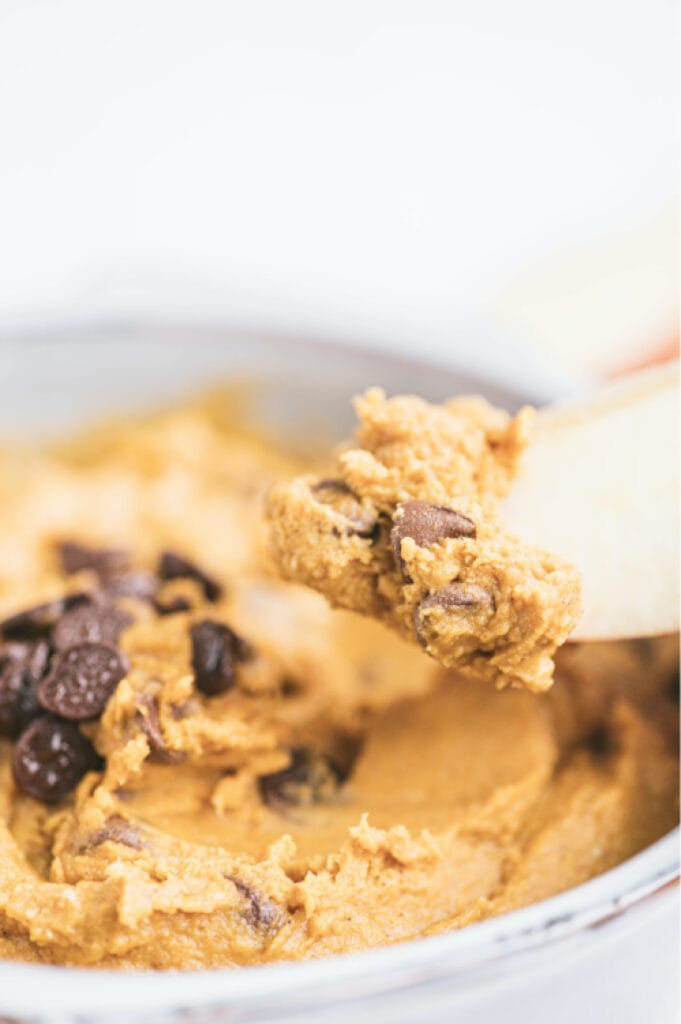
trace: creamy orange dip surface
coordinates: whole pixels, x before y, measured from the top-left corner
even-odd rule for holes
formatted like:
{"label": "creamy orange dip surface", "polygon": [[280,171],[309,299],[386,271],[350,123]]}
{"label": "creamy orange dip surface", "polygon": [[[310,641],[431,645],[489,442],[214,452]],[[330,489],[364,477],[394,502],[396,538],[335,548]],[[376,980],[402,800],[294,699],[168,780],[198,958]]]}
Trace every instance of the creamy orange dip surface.
{"label": "creamy orange dip surface", "polygon": [[[136,421],[121,421],[50,449],[9,446],[0,451],[0,728],[0,955],[13,959],[107,967],[182,968],[251,964],[353,951],[460,927],[558,893],[622,861],[668,831],[677,822],[676,641],[565,647],[557,653],[554,686],[539,694],[443,667],[421,649],[370,618],[331,609],[321,595],[280,579],[271,558],[261,507],[271,485],[311,470],[265,442],[220,421],[200,402]],[[417,569],[418,555],[402,540],[401,555]]]}

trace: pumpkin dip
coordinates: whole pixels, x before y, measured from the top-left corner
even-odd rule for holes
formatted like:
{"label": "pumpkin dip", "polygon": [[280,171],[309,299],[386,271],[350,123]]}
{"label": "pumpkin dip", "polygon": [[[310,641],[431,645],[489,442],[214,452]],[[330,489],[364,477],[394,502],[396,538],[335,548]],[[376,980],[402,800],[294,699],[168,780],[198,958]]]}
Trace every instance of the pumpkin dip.
{"label": "pumpkin dip", "polygon": [[[677,664],[675,641],[565,647],[556,654],[555,684],[546,692],[554,647],[562,641],[577,599],[571,567],[540,561],[530,631],[544,651],[539,663],[518,649],[498,661],[491,681],[515,683],[500,691],[470,663],[473,648],[462,634],[460,668],[446,668],[382,624],[346,611],[332,611],[320,595],[280,579],[271,560],[261,504],[270,487],[308,470],[272,444],[219,421],[208,404],[197,403],[135,421],[128,420],[90,431],[62,446],[0,449],[0,857],[0,954],[7,958],[51,963],[134,968],[186,968],[252,964],[346,952],[453,929],[560,892],[613,866],[665,833],[677,821],[677,769],[673,680]],[[427,569],[412,532],[381,542],[381,558],[397,557],[385,608],[409,586],[406,604],[422,603]],[[491,494],[512,471],[513,448],[523,434],[500,414],[480,411],[485,437],[493,428],[501,439],[484,475]],[[346,523],[356,517],[354,539],[368,533],[371,503],[330,485],[327,506]],[[475,523],[476,507],[493,505],[480,486],[459,513]],[[568,588],[562,620],[552,602]],[[437,648],[438,625],[434,621],[425,642]],[[476,544],[494,544],[482,529]]]}

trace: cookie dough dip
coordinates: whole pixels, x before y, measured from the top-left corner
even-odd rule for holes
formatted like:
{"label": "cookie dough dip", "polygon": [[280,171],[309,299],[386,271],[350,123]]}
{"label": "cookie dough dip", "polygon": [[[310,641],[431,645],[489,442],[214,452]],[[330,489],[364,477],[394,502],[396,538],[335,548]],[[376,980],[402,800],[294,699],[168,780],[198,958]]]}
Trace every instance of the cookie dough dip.
{"label": "cookie dough dip", "polygon": [[[445,623],[436,608],[422,606],[437,571],[428,538],[445,536],[446,558],[461,563],[469,593],[488,590],[501,608],[514,557],[511,540],[496,541],[480,520],[511,471],[526,427],[474,402],[460,406],[472,451],[462,450],[459,471],[470,475],[469,502],[450,513],[424,513],[420,501],[449,508],[435,481],[416,480],[410,495],[395,491],[403,466],[377,480],[374,462],[342,477],[299,461],[215,414],[212,403],[199,403],[90,430],[65,444],[0,449],[0,956],[14,960],[127,968],[189,968],[255,964],[349,952],[458,928],[563,891],[617,864],[668,831],[678,819],[674,640],[563,647],[552,659],[578,607],[578,584],[569,565],[532,553],[533,581],[525,601],[507,606],[508,622],[524,623],[517,645],[503,653],[483,600],[468,607],[468,631],[460,629],[454,668],[428,656],[401,625],[418,605],[421,642],[437,657]],[[361,597],[336,602],[382,609],[383,621],[330,608],[322,595],[279,578],[262,512],[267,494],[284,496],[289,536],[315,501],[314,537],[328,544],[328,559],[344,558],[345,541],[366,544],[371,554],[354,575],[340,572],[333,587]],[[457,549],[466,541],[498,566],[498,587]],[[499,659],[483,672],[470,637],[486,630]],[[375,556],[386,568],[384,584],[363,569]],[[387,532],[381,517],[399,503],[403,509]]]}
{"label": "cookie dough dip", "polygon": [[511,684],[539,692],[551,686],[554,654],[576,625],[580,610],[577,570],[550,552],[524,544],[506,530],[497,506],[509,488],[530,434],[533,411],[525,407],[514,419],[479,398],[462,398],[436,407],[412,395],[389,399],[375,387],[355,401],[359,422],[356,445],[340,452],[333,476],[319,479],[309,475],[272,487],[268,500],[274,556],[284,577],[307,584],[325,594],[332,604],[374,616],[418,644],[445,666],[490,680],[500,687]]}

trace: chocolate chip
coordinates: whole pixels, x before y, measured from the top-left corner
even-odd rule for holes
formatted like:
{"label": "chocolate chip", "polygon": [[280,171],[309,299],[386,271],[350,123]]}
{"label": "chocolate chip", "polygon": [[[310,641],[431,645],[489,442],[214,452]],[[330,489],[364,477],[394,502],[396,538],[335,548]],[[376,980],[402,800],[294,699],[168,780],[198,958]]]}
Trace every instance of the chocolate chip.
{"label": "chocolate chip", "polygon": [[277,922],[280,916],[278,907],[272,900],[265,898],[251,886],[236,877],[225,873],[225,878],[232,882],[238,891],[248,902],[246,917],[254,927],[266,928],[270,927]]}
{"label": "chocolate chip", "polygon": [[363,741],[358,735],[342,735],[335,738],[332,753],[328,755],[329,764],[338,782],[342,784],[347,781],[363,748]]}
{"label": "chocolate chip", "polygon": [[73,574],[83,570],[92,570],[102,577],[126,569],[129,563],[129,556],[126,551],[119,549],[104,549],[90,548],[75,542],[67,541],[59,544],[58,549],[63,570],[67,574]]}
{"label": "chocolate chip", "polygon": [[159,710],[157,698],[153,694],[143,693],[137,697],[137,718],[149,744],[150,752],[148,758],[150,762],[160,764],[178,764],[187,758],[184,752],[170,749],[166,744],[160,724]]}
{"label": "chocolate chip", "polygon": [[373,535],[377,522],[377,514],[372,508],[364,505],[353,491],[344,481],[336,479],[322,479],[310,487],[315,499],[320,504],[329,506],[347,521],[349,527],[346,532],[368,538]]}
{"label": "chocolate chip", "polygon": [[49,803],[60,801],[73,789],[87,772],[101,767],[101,760],[88,740],[82,735],[75,724],[49,715],[32,722],[22,734],[15,745],[12,763],[14,780],[19,789],[38,800]]}
{"label": "chocolate chip", "polygon": [[81,853],[101,845],[107,841],[123,845],[139,851],[147,845],[142,841],[139,831],[135,825],[118,815],[112,815],[105,823],[102,828],[92,833],[85,844],[79,849]]}
{"label": "chocolate chip", "polygon": [[192,652],[192,665],[195,675],[196,688],[209,697],[225,693],[234,686],[236,679],[236,663],[248,660],[252,655],[251,647],[225,624],[204,619],[191,628]]}
{"label": "chocolate chip", "polygon": [[214,603],[222,596],[223,588],[217,581],[192,562],[173,552],[167,551],[161,555],[158,571],[159,576],[164,580],[183,578],[193,579],[200,584],[207,600]]}
{"label": "chocolate chip", "polygon": [[55,626],[52,635],[53,645],[60,651],[85,643],[104,644],[115,646],[121,633],[134,622],[133,618],[129,613],[106,602],[83,604],[65,613]]}
{"label": "chocolate chip", "polygon": [[84,643],[66,650],[58,656],[49,675],[40,685],[38,695],[40,702],[44,708],[67,719],[84,720],[95,718],[101,714],[117,685],[127,672],[127,666],[122,654],[112,647],[98,643]]}
{"label": "chocolate chip", "polygon": [[9,642],[0,647],[0,669],[12,663],[21,663],[25,665],[37,681],[42,678],[48,668],[51,651],[50,645],[47,641],[17,641]]}
{"label": "chocolate chip", "polygon": [[20,612],[6,619],[0,623],[0,634],[7,640],[30,640],[48,636],[57,622],[65,612],[90,600],[89,595],[79,592],[31,608]]}
{"label": "chocolate chip", "polygon": [[0,735],[13,739],[20,734],[32,720],[44,712],[37,698],[37,686],[49,666],[50,648],[46,641],[40,641],[34,644],[24,643],[9,644],[0,650]]}
{"label": "chocolate chip", "polygon": [[342,779],[340,771],[326,755],[303,748],[292,748],[290,765],[281,770],[258,778],[258,787],[261,798],[266,805],[276,810],[284,806],[306,806],[326,802],[333,798]]}
{"label": "chocolate chip", "polygon": [[461,610],[486,607],[494,610],[494,597],[489,591],[475,584],[463,584],[452,582],[439,590],[424,597],[415,609],[414,618],[415,632],[420,645],[426,647],[426,641],[422,633],[423,619],[423,613],[431,609],[438,608],[445,610]]}
{"label": "chocolate chip", "polygon": [[403,571],[404,563],[401,554],[402,539],[411,538],[418,547],[427,547],[447,538],[476,538],[476,527],[472,520],[460,513],[445,506],[436,505],[422,500],[411,500],[398,507],[391,534],[391,541],[397,566]]}
{"label": "chocolate chip", "polygon": [[433,607],[438,607],[446,609],[455,608],[464,608],[493,605],[493,597],[490,592],[479,586],[471,584],[450,583],[441,589],[425,597],[421,602],[419,607],[423,611]]}
{"label": "chocolate chip", "polygon": [[112,598],[127,597],[145,601],[154,602],[158,587],[158,580],[155,574],[146,570],[130,570],[130,571],[111,574],[101,580],[101,587],[105,594]]}

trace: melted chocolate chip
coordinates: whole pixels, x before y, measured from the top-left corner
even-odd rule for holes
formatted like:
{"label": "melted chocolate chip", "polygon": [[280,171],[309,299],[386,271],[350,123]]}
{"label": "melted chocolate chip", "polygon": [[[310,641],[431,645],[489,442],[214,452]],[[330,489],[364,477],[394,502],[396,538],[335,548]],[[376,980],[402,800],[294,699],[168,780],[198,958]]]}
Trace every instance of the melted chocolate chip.
{"label": "melted chocolate chip", "polygon": [[166,580],[181,578],[191,579],[200,584],[207,600],[214,603],[222,596],[223,590],[222,586],[212,577],[195,564],[172,551],[166,551],[161,556],[159,564],[158,573],[161,579]]}
{"label": "melted chocolate chip", "polygon": [[159,710],[157,698],[153,694],[143,693],[137,697],[137,718],[146,737],[149,745],[150,751],[148,758],[149,762],[160,764],[178,764],[187,758],[185,752],[173,750],[167,746],[160,724]]}
{"label": "melted chocolate chip", "polygon": [[128,671],[124,656],[113,647],[97,643],[85,643],[62,652],[57,658],[49,675],[40,685],[38,695],[41,705],[49,711],[71,720],[86,720],[94,718],[101,714],[117,685]]}
{"label": "melted chocolate chip", "polygon": [[276,904],[271,900],[262,896],[251,886],[234,876],[227,874],[224,877],[233,883],[240,895],[247,899],[248,906],[245,916],[253,926],[261,928],[269,928],[279,920],[279,910]]}
{"label": "melted chocolate chip", "polygon": [[326,802],[333,798],[344,775],[326,755],[312,751],[307,748],[292,748],[290,765],[281,770],[258,778],[258,787],[261,798],[266,805],[276,810],[286,806],[300,807]]}
{"label": "melted chocolate chip", "polygon": [[57,650],[64,650],[85,643],[104,644],[114,646],[117,642],[120,635],[134,620],[129,613],[106,602],[79,605],[65,613],[55,626],[52,635],[52,641]]}
{"label": "melted chocolate chip", "polygon": [[147,845],[142,841],[139,831],[135,825],[118,815],[112,815],[105,823],[102,828],[92,833],[85,844],[80,848],[79,852],[83,852],[101,845],[107,841],[123,845],[139,851]]}
{"label": "melted chocolate chip", "polygon": [[364,505],[353,491],[344,481],[336,479],[323,479],[312,485],[311,490],[315,500],[321,504],[329,506],[346,520],[348,524],[347,533],[355,534],[367,538],[372,537],[377,524],[377,513],[371,508]]}
{"label": "melted chocolate chip", "polygon": [[33,644],[25,643],[8,644],[0,652],[0,735],[13,739],[20,734],[32,720],[42,714],[43,710],[38,701],[37,688],[49,665],[50,647],[44,640]]}
{"label": "melted chocolate chip", "polygon": [[401,544],[403,539],[410,537],[418,547],[427,547],[448,538],[476,538],[476,527],[472,520],[460,513],[447,507],[433,504],[420,500],[411,500],[400,506],[391,531],[391,538],[396,564],[404,572],[404,562],[401,555]]}
{"label": "melted chocolate chip", "polygon": [[73,574],[83,570],[91,570],[101,576],[106,576],[112,573],[119,572],[127,568],[129,563],[129,556],[126,551],[119,549],[104,549],[90,548],[75,542],[67,541],[59,544],[58,549],[63,570],[65,574]]}
{"label": "melted chocolate chip", "polygon": [[60,618],[71,609],[90,600],[88,595],[81,592],[63,597],[31,608],[20,612],[6,619],[0,623],[0,634],[7,640],[30,640],[48,636]]}
{"label": "melted chocolate chip", "polygon": [[434,608],[439,608],[445,610],[465,610],[485,607],[494,610],[494,597],[490,592],[475,584],[462,584],[453,582],[435,592],[424,597],[416,608],[414,614],[414,623],[416,636],[421,646],[426,646],[426,641],[422,634],[422,617],[424,612]]}
{"label": "melted chocolate chip", "polygon": [[88,740],[82,736],[76,724],[51,716],[45,716],[32,722],[21,735],[14,748],[12,765],[14,779],[19,789],[38,800],[48,803],[59,802],[74,788],[87,772],[101,767],[101,760]]}
{"label": "melted chocolate chip", "polygon": [[236,681],[236,663],[248,660],[252,655],[251,647],[225,624],[204,619],[191,628],[192,652],[192,666],[194,670],[197,689],[208,696],[215,696],[226,692],[233,687]]}

